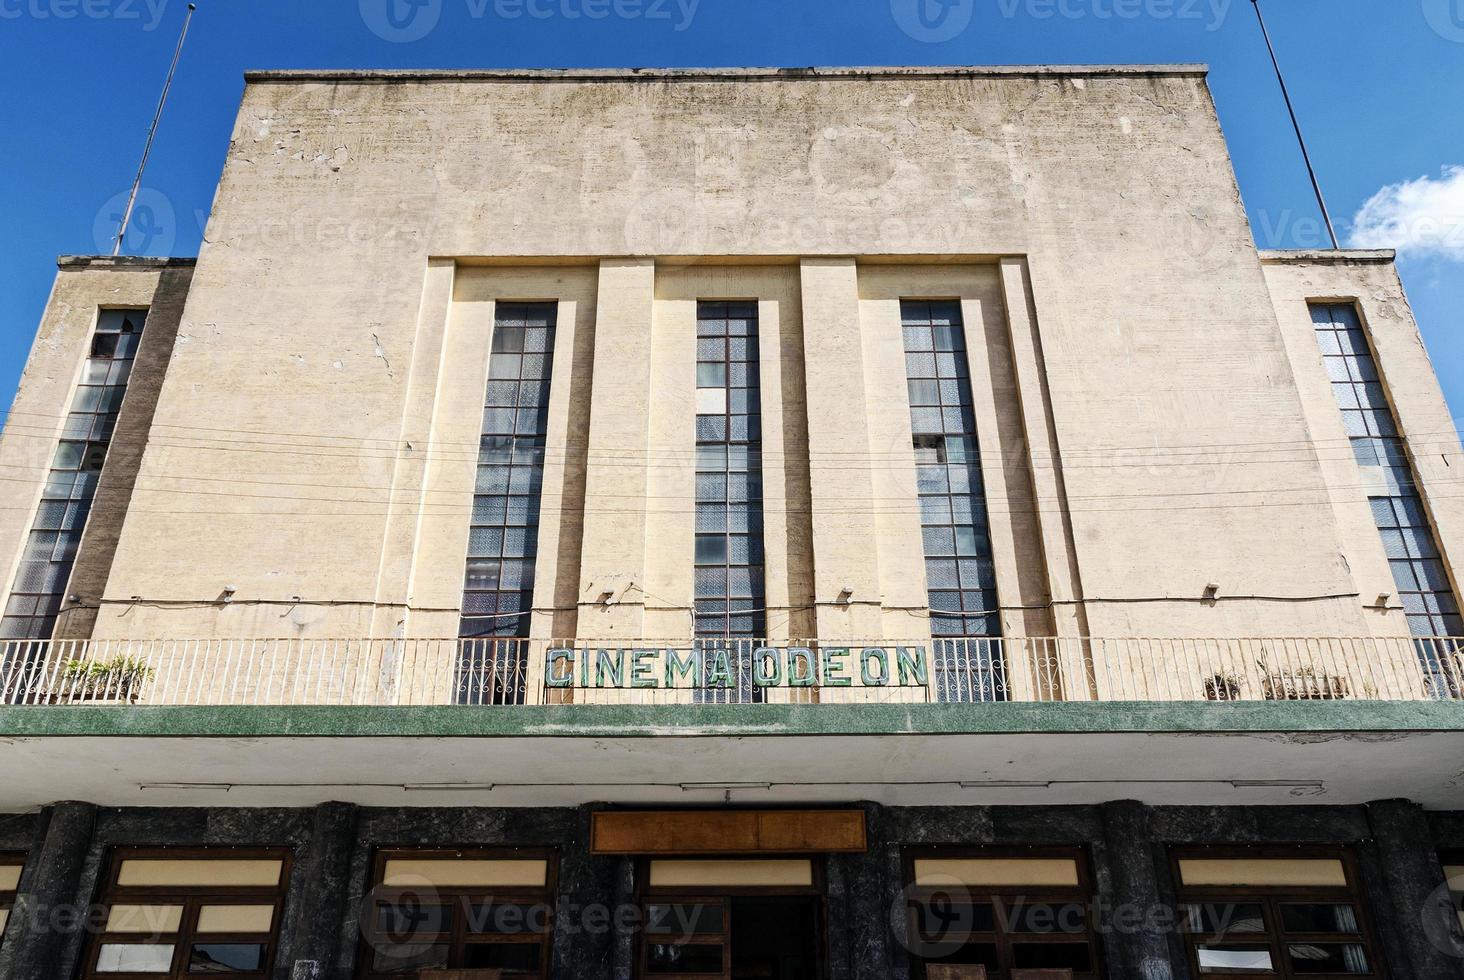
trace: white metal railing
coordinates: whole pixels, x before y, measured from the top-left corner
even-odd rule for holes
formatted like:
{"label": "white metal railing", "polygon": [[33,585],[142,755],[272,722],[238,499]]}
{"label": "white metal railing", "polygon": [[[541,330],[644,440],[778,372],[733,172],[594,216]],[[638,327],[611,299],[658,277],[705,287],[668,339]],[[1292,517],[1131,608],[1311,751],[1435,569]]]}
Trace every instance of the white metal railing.
{"label": "white metal railing", "polygon": [[[1004,638],[897,642],[735,641],[613,642],[461,639],[52,641],[0,640],[0,705],[522,705],[1003,702],[1403,701],[1464,700],[1464,639],[1356,638],[1247,638],[1201,639]],[[666,670],[671,651],[682,670]]]}

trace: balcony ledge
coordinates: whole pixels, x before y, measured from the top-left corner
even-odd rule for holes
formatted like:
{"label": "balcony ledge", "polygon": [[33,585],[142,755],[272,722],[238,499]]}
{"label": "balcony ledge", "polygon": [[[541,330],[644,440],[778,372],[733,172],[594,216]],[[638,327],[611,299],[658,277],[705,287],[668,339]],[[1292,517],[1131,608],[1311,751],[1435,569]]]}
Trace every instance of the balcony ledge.
{"label": "balcony ledge", "polygon": [[1459,759],[1464,758],[1464,707],[1460,703],[1347,701],[1275,703],[1069,703],[474,707],[289,706],[155,707],[51,706],[0,708],[0,811],[18,812],[67,798],[105,806],[300,807],[336,800],[364,805],[546,807],[603,803],[633,805],[823,805],[865,800],[900,806],[1005,805],[1062,806],[1131,798],[1157,805],[1355,804],[1383,798],[1409,798],[1429,808],[1457,808]]}
{"label": "balcony ledge", "polygon": [[841,735],[850,736],[1033,734],[1275,734],[1310,740],[1323,733],[1341,737],[1464,731],[1464,701],[1352,701],[1204,702],[1088,702],[794,705],[620,705],[471,707],[445,706],[48,706],[0,707],[0,738],[94,737],[187,738],[228,737],[289,738],[436,738],[611,737],[618,738]]}

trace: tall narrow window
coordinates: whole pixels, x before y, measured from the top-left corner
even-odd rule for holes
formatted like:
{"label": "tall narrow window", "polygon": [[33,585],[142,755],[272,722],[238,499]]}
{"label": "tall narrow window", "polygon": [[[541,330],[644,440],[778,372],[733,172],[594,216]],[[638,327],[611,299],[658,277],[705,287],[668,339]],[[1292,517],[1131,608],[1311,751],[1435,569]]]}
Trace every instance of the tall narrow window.
{"label": "tall narrow window", "polygon": [[529,637],[534,589],[534,578],[557,309],[554,302],[508,303],[497,303],[469,540],[460,628],[463,639],[458,680],[458,701],[470,704],[520,704],[524,697],[526,650],[512,639]]}
{"label": "tall narrow window", "polygon": [[960,304],[956,301],[906,301],[901,306],[911,419],[916,463],[932,635],[936,641],[937,695],[941,700],[997,700],[1005,696],[993,644],[970,639],[998,636],[1000,629],[995,577]]}
{"label": "tall narrow window", "polygon": [[704,302],[699,305],[697,349],[696,486],[695,521],[695,633],[700,638],[756,638],[764,634],[764,608],[760,412],[756,302]]}
{"label": "tall narrow window", "polygon": [[102,310],[92,339],[91,351],[75,393],[27,541],[12,592],[0,623],[0,639],[49,639],[52,633],[127,387],[147,312],[139,310]]}
{"label": "tall narrow window", "polygon": [[469,543],[460,634],[464,637],[528,637],[530,621],[557,305],[548,303],[500,303],[497,307]]}
{"label": "tall narrow window", "polygon": [[[1317,304],[1312,306],[1312,317],[1322,354],[1355,456],[1360,465],[1381,476],[1381,486],[1369,498],[1412,635],[1419,637],[1464,637],[1464,626],[1439,548],[1421,499],[1407,453],[1354,306],[1343,304]],[[1431,664],[1441,651],[1420,647],[1420,654]]]}
{"label": "tall narrow window", "polygon": [[697,701],[740,702],[761,700],[762,691],[752,686],[752,652],[765,631],[758,330],[756,302],[701,302],[698,307],[695,506],[694,633],[703,652],[703,675],[694,695]]}

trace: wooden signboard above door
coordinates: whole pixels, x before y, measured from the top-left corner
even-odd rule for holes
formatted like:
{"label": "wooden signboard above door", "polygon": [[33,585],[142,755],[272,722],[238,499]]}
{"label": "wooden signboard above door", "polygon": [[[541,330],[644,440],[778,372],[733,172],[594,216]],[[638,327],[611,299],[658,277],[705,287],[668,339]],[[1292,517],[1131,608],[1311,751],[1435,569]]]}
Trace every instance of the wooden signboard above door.
{"label": "wooden signboard above door", "polygon": [[832,811],[603,811],[592,814],[591,853],[598,855],[715,855],[860,853],[867,850],[865,814],[859,810]]}

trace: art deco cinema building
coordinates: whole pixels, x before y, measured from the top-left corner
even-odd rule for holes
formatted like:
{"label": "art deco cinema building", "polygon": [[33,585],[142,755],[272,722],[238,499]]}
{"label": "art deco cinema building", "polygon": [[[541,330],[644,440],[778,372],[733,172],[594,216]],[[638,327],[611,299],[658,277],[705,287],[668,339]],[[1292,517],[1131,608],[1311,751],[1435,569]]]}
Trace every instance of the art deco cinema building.
{"label": "art deco cinema building", "polygon": [[0,903],[7,909],[0,972],[8,980],[237,976],[278,980],[535,977],[562,980],[1190,980],[1233,975],[1440,980],[1464,976],[1464,658],[1458,600],[1464,533],[1464,454],[1388,252],[1257,252],[1201,67],[251,74],[198,259],[64,258],[0,446],[6,499],[0,510]]}

